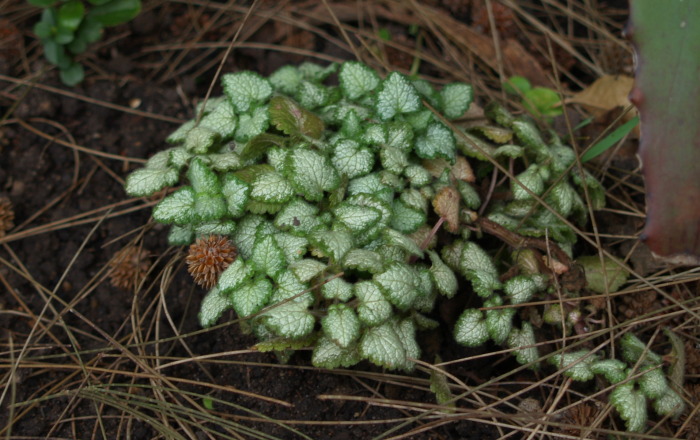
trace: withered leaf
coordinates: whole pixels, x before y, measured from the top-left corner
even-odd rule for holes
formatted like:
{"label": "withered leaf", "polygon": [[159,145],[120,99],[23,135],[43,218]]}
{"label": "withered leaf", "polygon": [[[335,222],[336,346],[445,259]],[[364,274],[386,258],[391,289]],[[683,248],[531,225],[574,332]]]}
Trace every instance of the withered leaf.
{"label": "withered leaf", "polygon": [[433,200],[433,206],[436,213],[445,219],[447,225],[446,229],[452,233],[457,233],[459,229],[459,202],[460,198],[459,193],[454,187],[446,186],[440,190]]}

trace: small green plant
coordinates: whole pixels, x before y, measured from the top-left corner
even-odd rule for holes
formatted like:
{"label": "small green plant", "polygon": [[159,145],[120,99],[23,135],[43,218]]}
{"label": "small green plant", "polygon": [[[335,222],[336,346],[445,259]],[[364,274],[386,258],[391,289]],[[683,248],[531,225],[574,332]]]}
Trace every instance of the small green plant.
{"label": "small green plant", "polygon": [[[237,248],[238,258],[228,265],[201,303],[200,325],[210,327],[230,308],[240,317],[241,328],[259,337],[258,349],[283,353],[311,346],[313,365],[326,368],[347,367],[366,359],[385,368],[411,370],[420,354],[415,332],[438,325],[431,317],[438,294],[449,298],[458,293],[458,274],[468,280],[484,307],[464,310],[453,331],[458,343],[476,347],[490,341],[513,348],[518,361],[537,369],[539,360],[533,324],[516,312],[532,299],[552,299],[557,292],[556,273],[565,281],[564,296],[577,296],[582,276],[570,257],[577,238],[566,219],[585,223],[588,211],[581,194],[585,188],[594,210],[604,206],[604,189],[592,175],[575,167],[575,152],[552,134],[548,144],[531,119],[514,116],[496,104],[487,108],[488,123],[459,128],[452,123],[465,113],[473,98],[470,85],[450,83],[437,92],[429,83],[394,72],[384,78],[362,63],[348,62],[324,67],[308,63],[280,68],[267,79],[249,71],[227,74],[221,78],[225,95],[199,104],[196,119],[187,122],[168,137],[171,147],[157,154],[127,178],[126,189],[131,196],[147,196],[178,183],[184,174],[188,183],[166,196],[153,210],[154,220],[171,225],[169,240],[172,245],[188,245],[201,236],[226,235]],[[579,305],[546,306],[541,312],[544,322],[571,330],[582,323]],[[616,290],[627,277],[606,267],[607,277],[592,269],[589,276],[608,280],[591,283],[599,289]],[[496,258],[479,244],[484,233],[510,245],[514,252]],[[475,187],[477,177],[494,179],[491,192],[486,195]],[[517,171],[512,178],[497,178],[494,166]],[[489,197],[494,192],[509,194],[505,197]]]}
{"label": "small green plant", "polygon": [[71,86],[83,81],[84,71],[82,65],[74,60],[75,56],[84,52],[90,43],[94,43],[100,39],[105,27],[114,26],[131,20],[138,14],[141,8],[141,0],[89,0],[85,2],[81,0],[28,0],[30,4],[43,8],[41,19],[34,27],[34,33],[41,39],[46,59],[60,69],[60,78],[67,85]]}
{"label": "small green plant", "polygon": [[540,118],[550,119],[563,113],[562,108],[558,105],[561,101],[560,97],[555,90],[544,87],[533,87],[527,79],[521,76],[513,76],[506,81],[504,85],[504,89],[507,93],[520,96],[523,108],[535,117]]}
{"label": "small green plant", "polygon": [[627,430],[633,432],[640,432],[645,429],[647,418],[647,401],[652,402],[653,409],[661,416],[677,417],[685,410],[685,404],[682,398],[670,385],[667,376],[661,368],[663,363],[661,356],[649,350],[642,341],[630,333],[626,333],[620,340],[621,354],[624,361],[613,359],[605,359],[584,349],[578,351],[555,355],[549,359],[552,364],[563,371],[565,375],[576,381],[588,381],[598,376],[615,386],[610,395],[610,401],[625,422]]}

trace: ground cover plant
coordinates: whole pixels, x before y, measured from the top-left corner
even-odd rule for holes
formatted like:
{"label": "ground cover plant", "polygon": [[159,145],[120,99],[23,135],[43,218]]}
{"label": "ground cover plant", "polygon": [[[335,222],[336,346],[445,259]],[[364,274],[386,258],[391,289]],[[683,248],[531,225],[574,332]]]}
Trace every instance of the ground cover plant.
{"label": "ground cover plant", "polygon": [[[626,91],[593,92],[599,81],[621,89],[631,71],[630,47],[619,37],[627,10],[599,2],[453,2],[444,5],[397,2],[345,3],[144,3],[142,16],[106,31],[102,40],[81,55],[86,80],[75,88],[65,88],[30,33],[39,13],[24,1],[12,0],[0,36],[21,41],[19,52],[0,51],[0,103],[4,113],[0,134],[0,196],[5,234],[0,233],[0,317],[3,333],[0,433],[7,437],[118,438],[342,438],[350,433],[365,438],[693,438],[697,409],[697,303],[695,270],[657,264],[637,238],[644,220],[642,183],[634,154],[635,132],[623,128]],[[419,97],[419,109],[381,119],[375,98],[391,77]],[[352,213],[358,194],[351,193],[366,176],[389,189],[365,196],[390,213],[385,226]],[[376,252],[383,267],[344,267],[322,238],[350,235],[351,251]],[[380,130],[364,137],[369,125],[411,127],[413,141],[397,167]],[[376,285],[391,316],[375,324],[362,321],[357,286]],[[374,162],[366,174],[344,179],[335,149],[354,146]],[[378,83],[362,97],[348,98],[340,83],[347,61]],[[325,187],[294,172],[289,154],[310,156],[321,157],[314,169],[339,175]],[[549,95],[537,114],[521,94],[507,94],[502,85],[518,75]],[[270,96],[254,99],[247,110],[232,107],[231,83],[270,84]],[[276,221],[295,200],[318,210],[319,224],[300,232],[301,218]],[[240,301],[261,298],[285,276],[306,288],[281,301],[270,294],[262,304]],[[468,113],[445,112],[449,89],[472,90]],[[248,156],[245,128],[254,131],[274,103],[260,138],[265,154]],[[298,252],[254,251],[257,239],[279,246],[280,238],[308,243]],[[241,213],[230,212],[230,200],[227,181],[250,189]],[[355,126],[333,120],[332,105],[368,112]],[[274,85],[285,74],[328,99],[314,107],[315,95]],[[243,287],[213,295],[219,281],[232,282],[236,266],[249,269]],[[413,325],[415,338],[402,338],[387,351],[373,351],[372,343],[403,331]],[[434,150],[425,139],[449,131],[454,149]],[[249,221],[262,231],[245,248],[237,232]],[[349,284],[352,298],[323,295],[340,279]],[[269,190],[287,187],[293,189],[290,198],[269,199]],[[181,196],[192,198],[183,211],[164,210]],[[408,169],[426,171],[423,185],[407,178]],[[411,226],[393,219],[394,212],[413,213]],[[407,276],[383,286],[392,267]],[[567,98],[563,107],[551,102],[552,92]],[[600,156],[594,145],[614,145]],[[290,326],[309,334],[291,338]],[[325,342],[326,358],[319,357],[319,342]],[[125,199],[125,186],[139,196]]]}
{"label": "ground cover plant", "polygon": [[133,19],[139,12],[141,8],[141,0],[90,0],[88,4],[80,0],[28,0],[33,5],[43,8],[41,19],[34,27],[34,33],[41,39],[46,59],[60,68],[60,77],[63,83],[73,86],[83,80],[84,74],[83,67],[74,57],[86,51],[89,44],[99,41],[105,27],[118,25]]}

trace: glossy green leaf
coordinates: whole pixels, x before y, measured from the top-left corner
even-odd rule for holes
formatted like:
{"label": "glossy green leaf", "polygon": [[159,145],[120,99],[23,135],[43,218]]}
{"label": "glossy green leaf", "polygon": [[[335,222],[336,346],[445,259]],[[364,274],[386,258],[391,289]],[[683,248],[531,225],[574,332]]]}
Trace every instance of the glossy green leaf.
{"label": "glossy green leaf", "polygon": [[44,50],[44,55],[47,60],[51,63],[58,66],[60,68],[67,68],[71,65],[72,61],[70,57],[66,54],[64,45],[60,44],[54,39],[50,39],[43,42]]}
{"label": "glossy green leaf", "polygon": [[546,87],[535,87],[523,93],[523,99],[522,104],[526,111],[539,118],[542,117],[551,117],[561,115],[563,112],[561,105],[560,106],[561,99],[560,95],[554,90]]}
{"label": "glossy green leaf", "polygon": [[130,21],[137,16],[141,9],[141,0],[111,0],[111,1],[99,4],[91,8],[88,14],[89,17],[98,21],[105,26],[113,26]]}
{"label": "glossy green leaf", "polygon": [[57,26],[73,31],[77,30],[85,14],[85,8],[83,4],[80,0],[71,0],[59,6],[57,16]]}

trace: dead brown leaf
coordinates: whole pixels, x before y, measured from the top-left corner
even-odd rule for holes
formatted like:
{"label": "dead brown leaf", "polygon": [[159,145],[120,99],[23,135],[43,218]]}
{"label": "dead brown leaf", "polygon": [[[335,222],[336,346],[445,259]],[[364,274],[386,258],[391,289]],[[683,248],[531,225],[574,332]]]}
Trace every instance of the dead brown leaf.
{"label": "dead brown leaf", "polygon": [[[625,108],[631,105],[628,96],[634,84],[634,78],[623,75],[606,75],[601,77],[584,90],[565,100],[566,104],[579,104],[594,117],[599,118],[607,112],[613,109],[620,107]],[[636,110],[627,113],[625,120],[629,119],[636,115]]]}
{"label": "dead brown leaf", "polygon": [[455,166],[453,165],[451,172],[456,179],[461,180],[467,182],[474,183],[476,180],[474,173],[468,161],[464,157],[460,156],[456,158]]}
{"label": "dead brown leaf", "polygon": [[433,206],[436,213],[445,219],[447,225],[446,229],[452,233],[456,233],[459,229],[459,202],[460,196],[458,192],[454,187],[446,186],[441,189],[435,197],[433,201]]}

